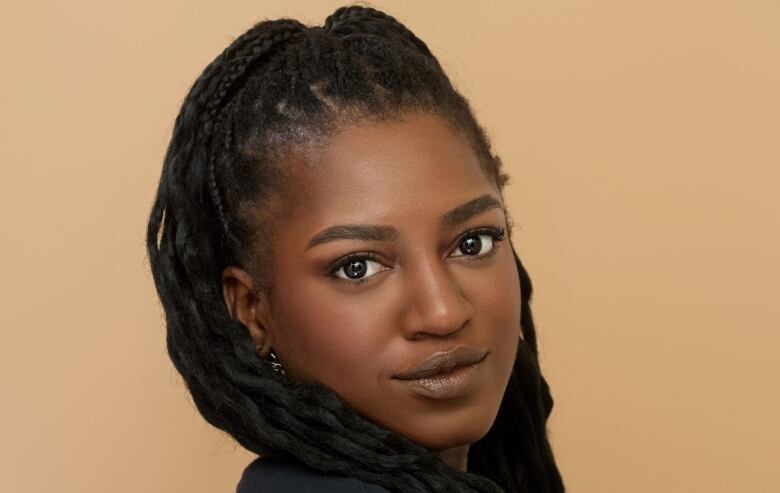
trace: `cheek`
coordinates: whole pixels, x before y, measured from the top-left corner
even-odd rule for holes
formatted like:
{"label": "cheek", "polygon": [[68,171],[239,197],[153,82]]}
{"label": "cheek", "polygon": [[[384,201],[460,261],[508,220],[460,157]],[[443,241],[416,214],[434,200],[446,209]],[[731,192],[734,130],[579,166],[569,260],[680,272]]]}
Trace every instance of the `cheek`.
{"label": "cheek", "polygon": [[516,357],[517,345],[521,337],[521,327],[520,323],[521,315],[520,283],[516,264],[510,248],[505,248],[498,257],[495,265],[491,266],[489,275],[474,277],[467,295],[475,306],[476,316],[480,318],[476,322],[478,327],[489,332],[483,336],[488,338],[499,364],[499,370],[502,375],[510,373]]}
{"label": "cheek", "polygon": [[382,321],[388,321],[389,315],[383,312],[381,306],[361,301],[358,297],[346,295],[324,283],[305,282],[295,286],[280,287],[279,293],[296,293],[292,296],[284,295],[274,302],[274,317],[277,332],[274,338],[281,359],[293,379],[304,381],[317,381],[337,390],[347,382],[354,384],[366,381],[368,386],[374,384],[379,372],[374,355],[382,354],[383,340]]}

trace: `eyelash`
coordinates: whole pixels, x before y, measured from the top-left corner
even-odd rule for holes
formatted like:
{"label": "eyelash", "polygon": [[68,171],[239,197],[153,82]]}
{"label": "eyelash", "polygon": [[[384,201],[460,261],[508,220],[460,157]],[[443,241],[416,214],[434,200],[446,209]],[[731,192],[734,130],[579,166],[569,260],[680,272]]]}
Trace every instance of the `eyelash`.
{"label": "eyelash", "polygon": [[[457,256],[469,259],[466,261],[480,261],[492,256],[496,251],[500,244],[505,238],[505,229],[501,227],[486,226],[467,231],[461,234],[455,244],[459,246],[462,241],[469,237],[486,235],[491,237],[493,243],[492,248],[488,253],[480,255],[463,255]],[[371,252],[353,253],[339,259],[329,264],[326,270],[327,275],[339,281],[354,285],[358,285],[371,280],[374,276],[352,279],[344,279],[336,276],[336,273],[351,262],[363,260],[369,260],[376,261],[377,255]]]}

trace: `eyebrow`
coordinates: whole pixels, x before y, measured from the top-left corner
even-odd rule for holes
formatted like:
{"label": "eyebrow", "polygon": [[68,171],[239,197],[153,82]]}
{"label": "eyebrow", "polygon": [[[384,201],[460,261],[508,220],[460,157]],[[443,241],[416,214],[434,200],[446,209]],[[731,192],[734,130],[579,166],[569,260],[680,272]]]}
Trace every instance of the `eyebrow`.
{"label": "eyebrow", "polygon": [[[397,240],[399,234],[397,229],[391,226],[363,224],[345,224],[329,227],[316,234],[308,243],[306,250],[321,244],[333,241],[348,239],[367,241],[382,241],[387,242]],[[492,195],[486,194],[456,207],[442,215],[441,224],[442,229],[446,229],[462,223],[475,216],[495,208],[503,209],[501,202]]]}

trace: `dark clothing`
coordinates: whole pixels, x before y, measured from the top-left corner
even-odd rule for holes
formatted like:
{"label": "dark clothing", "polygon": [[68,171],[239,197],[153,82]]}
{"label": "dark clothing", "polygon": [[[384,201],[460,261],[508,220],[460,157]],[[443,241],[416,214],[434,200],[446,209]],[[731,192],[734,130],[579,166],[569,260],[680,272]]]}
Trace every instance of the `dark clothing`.
{"label": "dark clothing", "polygon": [[284,456],[258,458],[246,467],[238,484],[236,493],[389,493],[386,489],[377,485],[346,477],[326,474],[310,468],[293,457]]}

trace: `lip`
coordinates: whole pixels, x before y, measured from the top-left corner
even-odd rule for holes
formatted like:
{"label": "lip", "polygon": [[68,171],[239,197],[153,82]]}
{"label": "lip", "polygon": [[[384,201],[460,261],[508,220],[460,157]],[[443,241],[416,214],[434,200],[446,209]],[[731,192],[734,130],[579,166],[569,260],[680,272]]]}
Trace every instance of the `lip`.
{"label": "lip", "polygon": [[433,353],[427,357],[421,362],[393,376],[393,378],[404,380],[417,380],[432,377],[438,374],[450,373],[458,367],[470,366],[479,363],[484,359],[488,352],[486,349],[478,348],[473,346],[461,345],[445,351],[438,351]]}
{"label": "lip", "polygon": [[461,347],[445,352],[434,353],[417,366],[398,375],[394,378],[406,388],[417,395],[436,400],[446,400],[467,395],[477,389],[485,375],[483,362],[488,354],[487,351],[471,347]]}

